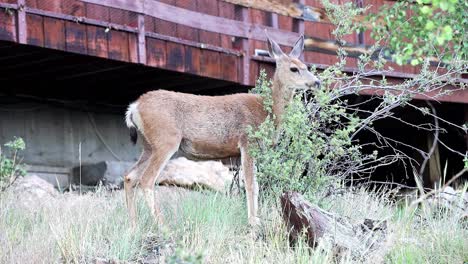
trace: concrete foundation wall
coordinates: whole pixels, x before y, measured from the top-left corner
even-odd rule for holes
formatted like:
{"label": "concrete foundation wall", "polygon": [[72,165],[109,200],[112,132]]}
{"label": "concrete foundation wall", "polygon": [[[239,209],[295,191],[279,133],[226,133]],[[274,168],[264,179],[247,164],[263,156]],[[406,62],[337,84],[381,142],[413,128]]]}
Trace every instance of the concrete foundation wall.
{"label": "concrete foundation wall", "polygon": [[[133,146],[129,138],[129,132],[124,123],[124,113],[119,114],[99,113],[99,111],[90,112],[75,110],[64,107],[59,107],[41,103],[17,103],[13,104],[0,104],[0,141],[2,145],[6,142],[12,140],[15,136],[22,137],[26,143],[26,149],[23,154],[25,163],[31,165],[55,166],[69,168],[80,164],[80,156],[82,164],[93,163],[106,160],[111,161],[118,160],[117,156],[121,161],[136,161],[140,151],[139,145]],[[115,157],[111,152],[115,152]]]}

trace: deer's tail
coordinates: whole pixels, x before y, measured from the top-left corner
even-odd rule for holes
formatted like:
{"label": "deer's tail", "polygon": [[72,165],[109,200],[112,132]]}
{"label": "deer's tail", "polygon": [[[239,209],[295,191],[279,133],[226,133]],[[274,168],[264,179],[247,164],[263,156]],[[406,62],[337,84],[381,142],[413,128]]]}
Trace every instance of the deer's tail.
{"label": "deer's tail", "polygon": [[136,144],[138,136],[138,130],[143,133],[142,127],[140,114],[138,110],[138,103],[136,102],[131,104],[130,104],[126,112],[125,119],[127,127],[130,129],[130,137],[132,144]]}

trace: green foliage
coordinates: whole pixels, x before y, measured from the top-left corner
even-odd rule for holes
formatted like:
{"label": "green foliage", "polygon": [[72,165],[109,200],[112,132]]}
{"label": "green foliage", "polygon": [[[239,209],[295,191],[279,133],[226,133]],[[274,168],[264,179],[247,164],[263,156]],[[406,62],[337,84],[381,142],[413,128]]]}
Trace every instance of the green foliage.
{"label": "green foliage", "polygon": [[354,18],[367,10],[367,8],[362,8],[356,7],[352,1],[348,2],[337,5],[332,3],[328,0],[322,0],[322,3],[325,9],[328,18],[333,25],[336,25],[331,33],[336,36],[337,40],[339,40],[340,44],[345,44],[346,42],[343,38],[343,36],[348,35],[361,30],[362,26],[360,23],[355,23]]}
{"label": "green foliage", "polygon": [[423,62],[424,58],[439,57],[445,62],[450,62],[454,60],[467,60],[468,50],[468,41],[466,31],[468,27],[468,2],[457,0],[417,0],[416,2],[406,0],[399,1],[390,6],[386,5],[382,7],[378,14],[370,14],[369,19],[373,27],[372,36],[378,40],[383,39],[386,43],[384,45],[390,49],[385,51],[387,56],[391,56],[399,65],[409,63],[413,65],[417,65]]}
{"label": "green foliage", "polygon": [[[351,134],[356,131],[360,119],[353,113],[347,113],[345,106],[347,101],[332,100],[334,92],[328,89],[316,90],[314,103],[304,101],[303,95],[296,95],[285,111],[279,132],[275,127],[271,110],[271,95],[270,82],[266,80],[266,73],[262,71],[254,91],[264,98],[265,108],[269,115],[265,121],[257,129],[250,127],[248,131],[250,143],[250,153],[256,161],[258,183],[263,189],[264,193],[277,197],[284,191],[294,190],[304,194],[310,199],[314,200],[316,194],[335,181],[337,175],[346,176],[345,171],[355,166],[349,163],[358,164],[362,161],[359,147],[353,146],[351,138]],[[279,134],[278,142],[274,141]]]}
{"label": "green foliage", "polygon": [[18,156],[19,152],[25,150],[25,141],[21,138],[16,138],[12,141],[8,142],[3,145],[8,149],[9,149],[12,154],[8,157],[3,153],[0,147],[0,191],[2,191],[10,186],[18,176],[25,176],[26,172]]}

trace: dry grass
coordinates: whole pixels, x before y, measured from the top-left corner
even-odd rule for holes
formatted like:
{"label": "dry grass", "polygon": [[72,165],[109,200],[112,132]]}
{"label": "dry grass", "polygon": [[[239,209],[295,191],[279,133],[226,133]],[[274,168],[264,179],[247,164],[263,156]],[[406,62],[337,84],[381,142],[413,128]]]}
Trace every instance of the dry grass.
{"label": "dry grass", "polygon": [[[305,244],[300,242],[294,247],[290,247],[276,204],[261,204],[263,224],[259,231],[260,237],[253,237],[247,226],[245,204],[241,197],[232,197],[210,192],[203,193],[183,191],[177,189],[159,188],[168,222],[161,231],[154,225],[141,199],[139,203],[139,226],[133,233],[128,224],[123,192],[110,193],[102,190],[84,195],[66,194],[48,200],[25,204],[12,193],[0,193],[0,263],[55,263],[59,262],[92,263],[99,259],[121,262],[146,262],[157,261],[177,263],[181,261],[209,263],[325,263],[334,262],[330,248],[326,244],[315,250],[309,250]],[[415,213],[408,212],[405,206],[393,206],[386,198],[360,190],[324,201],[323,207],[346,217],[356,223],[366,218],[387,220],[389,229],[392,233],[387,244],[368,262],[415,263],[466,263],[468,259],[468,229],[466,223],[460,222],[452,212],[439,210],[428,210]],[[339,261],[346,263],[354,260],[345,257]]]}

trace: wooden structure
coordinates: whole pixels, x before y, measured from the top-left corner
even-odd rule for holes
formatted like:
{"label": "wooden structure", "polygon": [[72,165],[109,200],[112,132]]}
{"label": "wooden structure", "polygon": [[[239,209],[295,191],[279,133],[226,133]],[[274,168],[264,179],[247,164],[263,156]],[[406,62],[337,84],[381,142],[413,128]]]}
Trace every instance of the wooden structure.
{"label": "wooden structure", "polygon": [[[53,92],[60,93],[60,87],[77,85],[91,89],[103,89],[111,84],[120,91],[146,85],[150,88],[162,88],[200,93],[207,89],[219,94],[239,91],[253,85],[260,69],[264,68],[271,73],[274,66],[270,58],[256,55],[255,49],[266,50],[265,30],[287,50],[302,32],[308,37],[304,60],[323,68],[337,61],[335,54],[336,47],[331,34],[333,26],[327,19],[319,0],[264,0],[260,1],[214,0],[0,0],[0,58],[4,63],[0,67],[8,76],[8,80],[23,81],[46,76],[55,79],[57,87]],[[367,32],[346,37],[351,56],[355,56],[372,42]],[[416,69],[410,66],[392,66],[397,70],[388,77],[396,80],[412,76]],[[468,103],[468,91],[459,91],[440,99],[444,101]],[[347,68],[352,72],[356,67],[356,58],[349,58]],[[272,5],[255,5],[261,2],[277,2],[277,6],[290,8],[285,11]],[[372,1],[374,11],[386,1]],[[43,49],[33,49],[32,46],[67,52],[58,53]],[[11,43],[27,44],[28,48]],[[97,80],[89,83],[90,77]],[[357,4],[368,4],[361,0]],[[98,60],[97,57],[112,60]],[[67,61],[62,57],[73,58]],[[86,59],[76,54],[85,55]]]}
{"label": "wooden structure", "polygon": [[[264,68],[271,74],[274,68],[273,61],[258,51],[267,50],[265,30],[287,51],[301,33],[306,35],[306,51],[303,57],[305,61],[322,69],[336,62],[337,45],[331,33],[334,27],[326,16],[320,0],[0,0],[0,110],[0,142],[5,142],[16,136],[21,136],[29,143],[24,162],[32,165],[68,167],[83,163],[107,160],[130,161],[137,157],[138,151],[127,143],[127,131],[122,121],[123,109],[145,91],[156,89],[164,89],[201,94],[224,94],[245,91],[254,84],[260,69]],[[345,47],[350,57],[345,68],[351,73],[357,68],[356,57],[373,43],[368,31],[346,37]],[[448,111],[444,116],[455,118],[455,123],[462,123],[458,113],[467,113],[468,90],[458,90],[438,100],[448,102],[466,104],[446,104]],[[417,68],[392,64],[395,71],[385,77],[395,83],[411,77]],[[336,3],[354,1],[358,5],[373,4],[369,12],[374,12],[383,4],[393,2],[388,0],[330,0]],[[382,130],[394,135],[404,134],[392,123],[387,120]],[[63,172],[63,168],[47,170],[41,167],[34,171],[39,174]],[[452,147],[463,153],[466,149],[463,142],[454,141]],[[421,144],[426,144],[426,138],[416,132],[410,132],[425,140]],[[442,155],[439,163],[446,159]]]}

